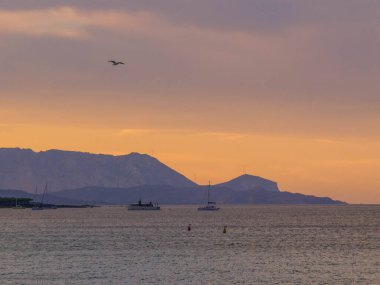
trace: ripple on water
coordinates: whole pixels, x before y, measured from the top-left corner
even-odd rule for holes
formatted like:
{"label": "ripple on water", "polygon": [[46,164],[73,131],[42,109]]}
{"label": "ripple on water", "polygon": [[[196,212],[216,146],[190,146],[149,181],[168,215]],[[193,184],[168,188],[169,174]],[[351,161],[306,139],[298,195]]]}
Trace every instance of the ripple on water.
{"label": "ripple on water", "polygon": [[[169,206],[158,212],[131,212],[122,207],[105,207],[89,209],[59,209],[55,211],[33,212],[29,210],[18,211],[10,209],[0,209],[0,220],[2,227],[0,234],[0,284],[234,284],[352,284],[380,284],[379,266],[380,260],[380,206],[226,206],[217,212],[205,213],[196,211],[196,207],[184,206]],[[222,233],[224,225],[228,227],[226,235]],[[190,222],[192,226],[191,232],[186,229]]]}

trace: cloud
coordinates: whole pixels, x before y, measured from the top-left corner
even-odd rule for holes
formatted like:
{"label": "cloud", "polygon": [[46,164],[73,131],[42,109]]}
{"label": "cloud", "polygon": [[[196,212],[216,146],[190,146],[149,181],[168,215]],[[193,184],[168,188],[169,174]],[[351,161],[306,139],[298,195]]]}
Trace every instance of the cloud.
{"label": "cloud", "polygon": [[361,166],[376,166],[376,167],[380,166],[380,159],[376,158],[366,158],[368,159],[362,158],[364,159],[351,159],[331,160],[327,160],[323,161],[323,164],[327,166],[340,167],[357,167],[357,168]]}
{"label": "cloud", "polygon": [[[28,105],[30,101],[53,102],[55,112],[61,108],[66,113],[65,101],[73,109],[80,105],[90,106],[85,114],[91,114],[95,109],[113,105],[107,117],[122,121],[118,126],[130,123],[124,111],[130,105],[129,115],[140,112],[140,118],[160,120],[169,128],[177,128],[180,124],[196,129],[198,124],[208,129],[231,131],[253,131],[311,133],[320,136],[353,133],[358,136],[369,133],[373,136],[372,127],[379,123],[378,78],[379,58],[376,54],[380,46],[376,36],[376,18],[367,19],[364,15],[367,5],[354,13],[354,5],[349,5],[352,11],[345,16],[333,3],[327,11],[320,5],[286,1],[293,8],[281,9],[275,4],[279,1],[267,1],[271,3],[258,8],[249,22],[247,17],[252,6],[224,3],[223,8],[233,6],[234,12],[223,17],[212,15],[210,1],[200,20],[194,12],[204,7],[203,2],[188,2],[192,10],[182,11],[178,6],[171,8],[174,1],[164,1],[165,12],[155,4],[135,4],[135,9],[127,10],[119,0],[120,10],[113,1],[112,9],[105,10],[99,1],[73,6],[26,10],[0,10],[0,32],[2,52],[0,78],[2,88],[15,94],[8,99],[20,105]],[[108,55],[124,59],[128,62],[124,69],[110,69],[106,62]],[[238,18],[243,6],[245,20],[238,25],[230,26],[229,22]],[[4,40],[4,34],[21,35],[9,41]],[[265,29],[269,24],[276,32],[269,32]],[[261,29],[252,27],[261,20]],[[240,135],[219,136],[234,139]],[[296,14],[298,19],[291,17],[286,13]],[[309,20],[300,11],[308,12]],[[72,42],[71,38],[86,40]],[[276,18],[281,13],[282,21]],[[349,12],[345,5],[342,10]]]}
{"label": "cloud", "polygon": [[151,134],[157,133],[161,131],[160,130],[154,129],[141,129],[135,128],[137,129],[122,129],[122,130],[118,132],[118,136],[138,135]]}
{"label": "cloud", "polygon": [[252,135],[242,133],[228,132],[200,132],[196,134],[199,136],[204,136],[213,137],[218,139],[225,140],[233,141],[238,140],[252,136]]}
{"label": "cloud", "polygon": [[58,7],[54,8],[37,10],[0,10],[0,33],[13,34],[21,34],[33,36],[49,36],[71,38],[81,38],[89,35],[89,28],[93,27],[114,28],[122,26],[124,31],[133,31],[138,25],[141,29],[147,21],[148,23],[150,16],[146,13],[126,13],[109,10],[92,10],[88,11],[76,9],[72,7]]}
{"label": "cloud", "polygon": [[83,31],[87,24],[88,26],[88,21],[79,15],[75,9],[68,7],[61,7],[61,8],[38,10],[16,10],[10,11],[4,10],[0,10],[0,32],[12,34],[12,33],[39,36],[47,35],[48,36],[71,37],[78,37],[83,36]]}
{"label": "cloud", "polygon": [[[153,39],[168,42],[182,43],[182,48],[186,47],[186,44],[200,42],[203,47],[206,45],[216,50],[215,54],[221,53],[224,57],[226,54],[223,50],[233,47],[252,52],[252,48],[256,48],[256,52],[267,52],[271,50],[272,45],[265,43],[269,40],[274,38],[263,34],[255,34],[245,31],[231,30],[185,23],[179,24],[171,21],[170,19],[151,12],[142,11],[138,12],[110,10],[85,10],[72,7],[59,7],[39,10],[0,10],[0,33],[13,34],[20,34],[36,36],[49,36],[78,38],[91,35],[91,28],[103,28],[117,33],[126,34],[133,34]],[[192,45],[192,49],[196,51],[200,48]],[[231,50],[231,54],[236,52],[236,50]]]}
{"label": "cloud", "polygon": [[230,132],[217,132],[207,131],[209,132],[181,129],[183,130],[177,129],[156,129],[132,128],[130,129],[123,129],[118,132],[117,136],[142,136],[155,135],[159,135],[166,134],[164,135],[183,136],[193,136],[210,137],[223,140],[237,140],[245,138],[249,136],[254,136],[251,134],[238,133]]}

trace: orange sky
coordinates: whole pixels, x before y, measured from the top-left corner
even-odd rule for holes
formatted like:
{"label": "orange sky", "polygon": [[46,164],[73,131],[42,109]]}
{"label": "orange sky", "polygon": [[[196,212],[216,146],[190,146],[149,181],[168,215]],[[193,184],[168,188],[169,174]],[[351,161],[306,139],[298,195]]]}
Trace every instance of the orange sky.
{"label": "orange sky", "polygon": [[[73,2],[62,8],[57,1],[30,1],[28,7],[6,0],[0,11],[0,85],[0,147],[21,147],[35,150],[60,149],[116,154],[138,152],[150,154],[198,183],[223,182],[245,172],[277,181],[282,190],[330,197],[354,203],[380,203],[380,137],[377,130],[380,122],[379,74],[380,62],[377,53],[380,47],[380,36],[378,30],[380,4],[364,1],[359,5],[352,2],[344,6],[338,3],[302,4],[298,1],[281,4],[277,1],[253,2],[247,7],[246,1],[237,1],[233,7],[226,1],[218,1],[218,13],[214,13],[216,1],[188,2],[186,10],[169,0],[159,1],[162,5],[149,5],[142,1],[116,1],[109,5],[96,1],[78,6]],[[106,62],[111,59],[125,60],[126,66],[112,67]]]}

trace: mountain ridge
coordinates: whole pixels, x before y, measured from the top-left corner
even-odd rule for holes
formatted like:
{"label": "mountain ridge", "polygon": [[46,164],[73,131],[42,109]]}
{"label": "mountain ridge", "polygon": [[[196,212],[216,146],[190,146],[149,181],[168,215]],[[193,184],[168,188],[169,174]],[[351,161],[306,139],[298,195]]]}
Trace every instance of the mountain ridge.
{"label": "mountain ridge", "polygon": [[86,152],[82,152],[55,150],[51,150],[35,152],[30,149],[10,148],[0,148],[0,188],[11,188],[24,190],[30,192],[34,192],[36,185],[40,185],[49,184],[49,190],[53,192],[65,189],[93,186],[122,187],[126,188],[140,185],[151,184],[166,184],[181,187],[198,185],[192,181],[173,169],[167,166],[155,158],[145,154],[141,154],[134,152],[129,154],[117,156],[105,154],[94,154]]}
{"label": "mountain ridge", "polygon": [[[64,203],[107,204],[119,204],[135,202],[139,198],[156,200],[161,203],[187,204],[196,203],[204,203],[208,185],[198,185],[180,173],[162,163],[157,159],[148,155],[134,152],[124,155],[94,154],[86,152],[68,151],[54,149],[45,151],[35,152],[31,149],[9,148],[0,148],[0,189],[19,189],[31,193],[35,193],[36,184],[40,189],[48,182],[49,196],[56,201]],[[318,197],[296,193],[281,192],[276,182],[257,176],[245,174],[222,183],[212,185],[211,199],[219,203],[243,204],[247,203],[256,204],[303,204],[338,204],[343,202],[333,200],[327,197]],[[8,193],[0,190],[0,195]]]}
{"label": "mountain ridge", "polygon": [[237,191],[243,191],[252,189],[259,186],[269,191],[278,192],[280,191],[276,182],[257,176],[248,174],[244,174],[242,175],[237,177],[230,180],[229,181],[217,184],[215,186],[231,188]]}
{"label": "mountain ridge", "polygon": [[[181,205],[204,204],[208,186],[198,186],[178,189],[180,188],[170,186],[147,185],[127,188],[84,187],[86,188],[64,190],[49,194],[47,199],[49,203],[67,205],[124,205],[134,203],[138,200],[150,201],[157,202],[161,204],[177,204]],[[234,191],[225,187],[212,187],[211,199],[219,204],[245,205],[249,204],[258,205],[264,204],[269,205],[345,205],[345,202],[334,200],[328,197],[319,197],[297,193],[268,191],[259,187],[250,190],[240,191]],[[0,197],[16,197],[31,198],[38,203],[41,200],[42,194],[36,195],[18,190],[0,190]]]}

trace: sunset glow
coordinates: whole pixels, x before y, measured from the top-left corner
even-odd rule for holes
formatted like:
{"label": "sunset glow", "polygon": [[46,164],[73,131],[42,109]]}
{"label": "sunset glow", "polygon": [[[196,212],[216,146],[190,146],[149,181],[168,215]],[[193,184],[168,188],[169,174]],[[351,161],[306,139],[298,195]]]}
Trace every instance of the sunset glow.
{"label": "sunset glow", "polygon": [[[380,203],[380,136],[378,131],[380,122],[380,82],[378,77],[380,66],[380,35],[378,31],[380,3],[371,1],[334,1],[327,10],[322,0],[315,3],[292,1],[288,6],[272,0],[246,7],[222,0],[217,7],[201,1],[191,7],[191,2],[164,1],[161,6],[143,1],[114,1],[111,7],[103,8],[98,0],[85,5],[70,1],[64,6],[53,4],[60,1],[32,1],[40,4],[32,7],[9,1],[0,6],[0,143],[0,147],[21,147],[35,150],[60,149],[120,155],[132,152],[148,153],[199,184],[223,182],[246,172],[277,181],[281,190],[328,197],[353,203]],[[112,66],[107,61],[112,59],[125,61],[125,66]],[[219,15],[212,20],[207,17],[213,13]]]}

